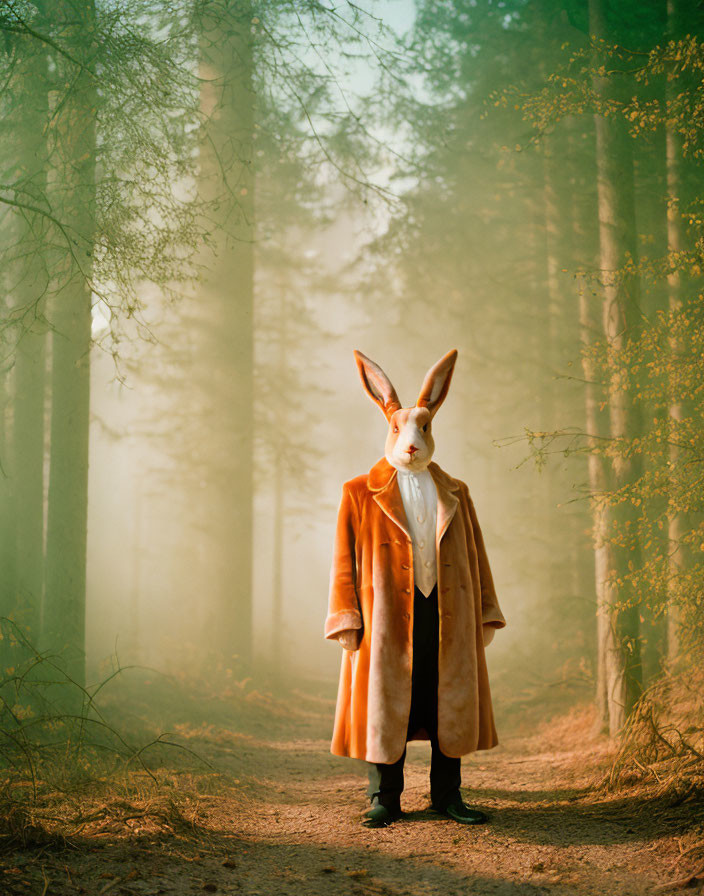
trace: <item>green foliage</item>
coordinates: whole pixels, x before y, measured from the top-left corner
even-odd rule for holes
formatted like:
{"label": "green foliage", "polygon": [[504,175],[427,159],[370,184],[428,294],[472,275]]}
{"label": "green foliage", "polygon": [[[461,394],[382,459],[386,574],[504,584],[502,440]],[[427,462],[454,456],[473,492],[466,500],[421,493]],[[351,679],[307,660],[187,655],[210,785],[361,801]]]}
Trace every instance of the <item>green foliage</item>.
{"label": "green foliage", "polygon": [[[121,341],[129,334],[151,338],[142,298],[146,281],[173,295],[194,275],[193,254],[198,242],[198,206],[189,194],[189,181],[195,169],[194,136],[198,123],[198,88],[188,55],[190,36],[185,24],[187,3],[155,4],[141,0],[123,4],[100,4],[91,25],[75,31],[75,21],[87,21],[77,0],[48,4],[11,1],[0,8],[0,78],[4,86],[0,103],[0,117],[5,133],[24,133],[28,98],[36,105],[34,122],[18,157],[6,147],[0,159],[0,209],[4,209],[2,269],[11,273],[22,263],[47,272],[47,287],[16,304],[11,291],[3,322],[12,332],[8,339],[18,339],[34,318],[44,319],[46,296],[57,292],[73,278],[86,279],[93,295],[94,312],[106,331],[96,328],[106,348],[117,358]],[[83,97],[90,105],[81,111],[96,128],[94,233],[84,233],[64,215],[61,190],[63,157],[61,111]],[[13,221],[8,212],[22,220],[30,232],[19,242],[12,242]]]}
{"label": "green foliage", "polygon": [[[633,138],[645,138],[659,131],[666,123],[670,130],[681,136],[683,154],[699,160],[704,154],[704,138],[700,124],[704,114],[704,91],[700,88],[704,68],[704,41],[700,35],[688,34],[678,39],[666,40],[647,51],[630,49],[593,37],[587,46],[574,49],[568,42],[562,45],[564,59],[557,69],[549,74],[541,90],[527,94],[518,84],[495,95],[496,106],[521,108],[526,118],[539,133],[544,133],[568,116],[595,113],[610,119],[624,120]],[[608,77],[618,77],[619,96],[602,97],[594,86],[594,79]]]}
{"label": "green foliage", "polygon": [[[704,459],[704,322],[702,201],[699,194],[704,156],[704,84],[701,77],[704,55],[701,35],[687,34],[641,50],[593,39],[588,47],[568,48],[566,60],[549,74],[542,89],[529,93],[510,88],[497,101],[506,106],[516,104],[533,129],[536,146],[549,133],[561,133],[565,126],[588,128],[592,113],[626,124],[637,161],[656,151],[663,154],[662,168],[642,189],[655,190],[660,218],[639,217],[641,256],[606,274],[593,265],[572,268],[585,287],[599,302],[606,276],[613,283],[639,282],[644,299],[638,321],[617,344],[595,333],[583,350],[603,416],[623,402],[634,408],[639,427],[617,438],[609,434],[607,419],[601,432],[567,429],[531,436],[537,459],[543,463],[546,447],[594,454],[609,472],[636,458],[639,476],[617,487],[609,476],[605,493],[591,495],[593,501],[628,512],[612,515],[608,541],[634,558],[610,574],[622,597],[619,607],[637,606],[642,621],[655,624],[669,614],[680,616],[682,649],[704,642]],[[670,143],[670,165],[677,166],[677,187],[666,185],[664,160],[665,132]],[[607,76],[618,79],[617,89],[605,97],[594,88],[595,79]],[[680,233],[681,246],[669,246],[663,234],[665,219]],[[574,168],[584,160],[572,157],[566,162]],[[669,529],[674,519],[680,524],[675,534]]]}

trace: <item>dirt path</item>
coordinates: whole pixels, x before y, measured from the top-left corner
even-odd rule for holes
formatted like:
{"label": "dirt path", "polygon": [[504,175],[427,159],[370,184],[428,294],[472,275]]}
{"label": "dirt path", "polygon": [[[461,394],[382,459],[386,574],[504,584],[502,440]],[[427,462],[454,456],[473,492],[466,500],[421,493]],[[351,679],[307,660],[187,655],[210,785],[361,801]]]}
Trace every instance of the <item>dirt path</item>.
{"label": "dirt path", "polygon": [[[428,811],[428,744],[410,744],[404,798],[405,818],[388,829],[368,830],[361,826],[366,778],[363,764],[332,757],[327,750],[332,707],[330,700],[299,694],[290,716],[264,716],[242,733],[209,724],[181,728],[180,735],[228,774],[224,776],[174,776],[174,793],[181,797],[171,816],[162,809],[151,813],[149,799],[113,800],[108,811],[92,821],[84,800],[82,813],[87,819],[60,850],[52,846],[3,857],[0,893],[45,896],[60,894],[170,894],[217,893],[256,896],[371,894],[414,896],[422,894],[526,894],[630,896],[653,893],[657,885],[674,880],[687,866],[674,867],[696,815],[691,806],[666,806],[641,785],[626,793],[607,794],[590,789],[608,759],[605,745],[586,741],[579,750],[547,752],[538,738],[509,738],[495,750],[476,754],[462,761],[465,800],[488,811],[490,824],[468,828]],[[191,800],[182,794],[199,791]]]}

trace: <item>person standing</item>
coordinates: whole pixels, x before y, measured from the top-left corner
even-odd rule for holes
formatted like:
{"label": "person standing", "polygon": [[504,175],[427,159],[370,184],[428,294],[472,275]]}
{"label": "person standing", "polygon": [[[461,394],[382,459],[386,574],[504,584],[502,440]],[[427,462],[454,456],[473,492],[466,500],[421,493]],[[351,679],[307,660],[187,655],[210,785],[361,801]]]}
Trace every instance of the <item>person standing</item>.
{"label": "person standing", "polygon": [[381,368],[360,352],[354,354],[365,390],[384,413],[389,425],[384,455],[368,473],[344,483],[338,517],[324,637],[340,642],[343,649],[331,753],[368,762],[370,807],[363,823],[370,827],[388,826],[402,816],[403,770],[408,739],[431,740],[430,803],[436,811],[465,825],[486,822],[486,814],[465,804],[461,796],[461,755],[498,744],[484,650],[497,630],[507,624],[500,609],[476,512],[466,484],[450,476],[433,461],[432,419],[447,395],[458,352],[450,351],[428,371],[415,407],[402,408],[393,385]]}

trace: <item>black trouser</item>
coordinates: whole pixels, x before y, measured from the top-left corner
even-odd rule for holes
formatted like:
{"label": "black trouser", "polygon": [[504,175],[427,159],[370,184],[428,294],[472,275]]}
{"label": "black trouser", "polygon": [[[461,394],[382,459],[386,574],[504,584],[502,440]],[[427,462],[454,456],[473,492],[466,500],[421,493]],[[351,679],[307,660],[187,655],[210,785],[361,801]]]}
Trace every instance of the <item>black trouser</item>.
{"label": "black trouser", "polygon": [[[430,780],[431,802],[434,807],[442,809],[460,797],[461,769],[461,759],[444,756],[439,747],[437,737],[437,710],[439,625],[437,586],[427,598],[416,587],[414,597],[412,692],[407,735],[407,740],[422,727],[428,732],[431,745],[431,761]],[[406,754],[405,748],[401,758],[392,764],[368,763],[369,786],[368,794],[372,802],[376,796],[381,805],[394,809],[400,808],[400,796],[404,787],[403,771]]]}

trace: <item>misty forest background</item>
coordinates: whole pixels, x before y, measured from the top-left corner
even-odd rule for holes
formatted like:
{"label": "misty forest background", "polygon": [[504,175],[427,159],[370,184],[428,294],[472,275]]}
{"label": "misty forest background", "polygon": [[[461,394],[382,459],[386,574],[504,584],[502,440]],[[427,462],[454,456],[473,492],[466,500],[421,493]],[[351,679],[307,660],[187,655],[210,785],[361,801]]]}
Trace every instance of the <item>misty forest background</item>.
{"label": "misty forest background", "polygon": [[435,424],[436,462],[470,485],[508,624],[488,650],[499,732],[583,705],[601,732],[637,741],[650,763],[663,755],[700,763],[703,731],[698,687],[704,638],[704,208],[704,11],[695,0],[548,2],[537,0],[375,0],[363,4],[240,0],[9,0],[0,7],[0,283],[0,755],[21,775],[33,745],[56,741],[58,726],[94,712],[99,688],[117,671],[143,684],[157,671],[209,692],[278,688],[308,680],[334,696],[340,648],[322,640],[333,535],[342,482],[367,470],[383,453],[386,424],[361,390],[351,352],[356,347],[385,367],[406,406],[415,401],[425,371],[451,347],[460,351],[452,388]]}

